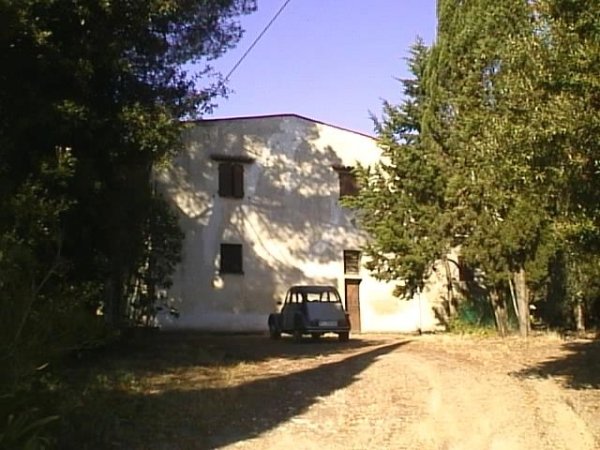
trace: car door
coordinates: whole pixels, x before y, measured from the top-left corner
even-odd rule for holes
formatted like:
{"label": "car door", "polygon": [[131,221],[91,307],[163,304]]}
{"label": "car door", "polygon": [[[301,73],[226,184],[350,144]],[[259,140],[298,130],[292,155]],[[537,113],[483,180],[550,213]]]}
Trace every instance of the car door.
{"label": "car door", "polygon": [[281,312],[282,316],[282,330],[289,331],[294,329],[294,319],[296,314],[299,310],[301,303],[301,297],[298,292],[291,290],[287,293],[284,305]]}

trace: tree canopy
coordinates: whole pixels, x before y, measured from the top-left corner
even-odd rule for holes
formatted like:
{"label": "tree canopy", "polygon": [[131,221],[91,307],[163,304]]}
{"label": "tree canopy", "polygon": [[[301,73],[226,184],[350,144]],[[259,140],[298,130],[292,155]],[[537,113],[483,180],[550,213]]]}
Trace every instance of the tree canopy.
{"label": "tree canopy", "polygon": [[513,303],[523,335],[528,333],[531,301],[542,302],[550,298],[550,286],[556,282],[556,264],[561,260],[573,274],[562,281],[570,286],[562,300],[582,309],[582,298],[595,293],[595,286],[584,287],[580,270],[590,267],[599,234],[597,185],[598,181],[598,53],[600,38],[597,2],[545,0],[534,1],[440,0],[438,4],[438,33],[436,43],[428,50],[419,42],[412,48],[409,63],[414,80],[401,80],[406,100],[399,105],[383,104],[383,119],[376,123],[376,131],[387,161],[371,171],[360,169],[364,189],[353,203],[374,240],[367,248],[374,274],[398,281],[401,286],[414,288],[424,280],[436,261],[453,249],[460,249],[462,264],[471,268],[477,276],[475,282],[489,297],[499,330],[507,332],[509,305]]}
{"label": "tree canopy", "polygon": [[1,365],[12,369],[2,372],[2,385],[10,392],[20,388],[26,375],[64,351],[95,345],[103,337],[105,322],[119,327],[131,317],[130,309],[152,302],[158,288],[168,285],[170,273],[177,262],[182,237],[174,215],[152,184],[152,168],[165,162],[179,150],[182,119],[197,118],[212,108],[216,97],[225,93],[224,81],[210,68],[211,61],[236,44],[243,33],[237,18],[256,9],[254,0],[0,0],[0,251],[0,278],[2,317],[0,347]]}
{"label": "tree canopy", "polygon": [[383,151],[383,162],[373,167],[358,168],[357,172],[362,187],[360,195],[346,199],[348,206],[357,209],[362,227],[373,237],[365,250],[368,257],[367,267],[379,278],[385,280],[403,280],[399,287],[399,294],[410,297],[422,287],[423,281],[431,271],[431,262],[443,255],[448,239],[441,233],[444,205],[443,193],[447,181],[437,158],[422,141],[421,127],[427,94],[423,78],[430,52],[420,39],[412,46],[408,64],[414,78],[401,80],[406,101],[398,106],[385,102],[383,106],[383,118],[375,122],[380,147]]}

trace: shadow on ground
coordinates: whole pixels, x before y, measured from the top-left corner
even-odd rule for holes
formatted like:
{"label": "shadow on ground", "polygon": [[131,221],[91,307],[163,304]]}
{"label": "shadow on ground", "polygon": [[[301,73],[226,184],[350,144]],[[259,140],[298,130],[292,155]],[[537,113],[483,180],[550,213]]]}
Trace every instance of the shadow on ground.
{"label": "shadow on ground", "polygon": [[600,389],[600,340],[584,342],[573,342],[563,344],[563,349],[568,352],[566,355],[540,362],[532,366],[517,372],[513,375],[520,377],[537,377],[546,378],[561,377],[564,381],[566,386],[573,389]]}
{"label": "shadow on ground", "polygon": [[[268,431],[302,413],[321,398],[353,383],[359,374],[372,364],[378,357],[393,351],[410,341],[395,342],[354,339],[347,343],[338,343],[336,339],[323,339],[315,343],[308,339],[300,344],[288,339],[273,341],[263,336],[227,336],[169,335],[153,342],[137,343],[131,349],[137,348],[133,373],[172,374],[181,368],[193,371],[196,365],[199,373],[208,365],[222,372],[242,366],[260,372],[253,378],[239,382],[235,380],[230,386],[211,387],[199,377],[197,383],[187,381],[178,386],[177,379],[169,382],[164,389],[155,392],[128,387],[121,389],[117,386],[90,399],[97,406],[81,405],[62,436],[61,449],[107,449],[112,448],[145,449],[213,449],[251,438]],[[259,363],[271,360],[293,362],[291,370],[262,374],[265,365]],[[127,365],[108,355],[104,355],[100,364],[110,372],[110,363],[121,369]],[[334,362],[324,356],[335,354]]]}
{"label": "shadow on ground", "polygon": [[340,343],[335,335],[325,336],[316,342],[307,336],[301,343],[294,342],[291,337],[284,337],[279,340],[272,340],[261,334],[236,335],[226,334],[207,334],[192,332],[161,332],[155,334],[135,338],[119,343],[111,348],[85,356],[85,361],[78,361],[77,365],[85,370],[99,366],[106,370],[113,368],[117,370],[135,370],[138,375],[149,375],[155,373],[162,373],[171,369],[181,369],[186,367],[209,366],[232,366],[241,362],[256,363],[276,358],[282,358],[295,360],[333,354],[353,353],[362,348],[367,348],[390,343],[390,339],[372,340],[353,336],[348,342]]}

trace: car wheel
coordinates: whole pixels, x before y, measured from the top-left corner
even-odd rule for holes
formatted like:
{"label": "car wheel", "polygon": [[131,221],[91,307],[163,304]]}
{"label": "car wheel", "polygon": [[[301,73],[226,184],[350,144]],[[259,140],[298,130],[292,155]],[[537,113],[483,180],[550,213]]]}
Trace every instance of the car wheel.
{"label": "car wheel", "polygon": [[299,329],[297,328],[293,330],[293,338],[296,342],[300,342],[302,339],[302,335],[303,337],[302,331]]}
{"label": "car wheel", "polygon": [[281,336],[281,332],[274,321],[273,320],[269,322],[269,332],[271,339],[279,339]]}
{"label": "car wheel", "polygon": [[349,339],[349,332],[342,332],[338,334],[338,338],[339,342],[347,342]]}

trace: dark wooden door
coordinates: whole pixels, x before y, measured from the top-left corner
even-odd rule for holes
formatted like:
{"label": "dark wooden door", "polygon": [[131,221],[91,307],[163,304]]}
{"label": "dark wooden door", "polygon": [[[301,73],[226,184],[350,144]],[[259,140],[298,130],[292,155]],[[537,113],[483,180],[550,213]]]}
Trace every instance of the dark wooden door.
{"label": "dark wooden door", "polygon": [[351,327],[351,331],[360,332],[360,298],[359,291],[360,279],[345,279],[345,290],[346,308],[350,317]]}

